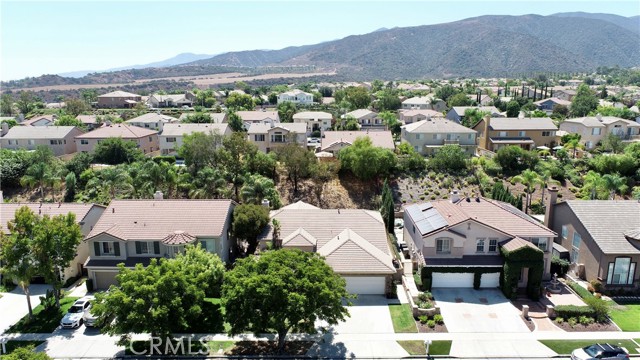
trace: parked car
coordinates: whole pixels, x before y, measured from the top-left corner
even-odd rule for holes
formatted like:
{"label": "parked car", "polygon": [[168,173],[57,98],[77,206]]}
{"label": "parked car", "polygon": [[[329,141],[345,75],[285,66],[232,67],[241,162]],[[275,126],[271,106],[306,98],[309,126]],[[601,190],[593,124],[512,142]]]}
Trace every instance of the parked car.
{"label": "parked car", "polygon": [[91,310],[91,306],[90,308],[85,311],[84,311],[82,319],[83,319],[83,322],[86,327],[93,327],[97,325],[96,323],[98,318],[96,315],[92,314]]}
{"label": "parked car", "polygon": [[94,300],[90,297],[84,297],[79,299],[70,307],[68,311],[61,320],[60,324],[62,328],[77,328],[83,324],[83,314],[91,308],[91,301]]}
{"label": "parked car", "polygon": [[629,359],[629,356],[626,351],[622,348],[614,345],[608,344],[595,344],[582,348],[576,349],[572,352],[571,356],[572,360],[613,359],[617,360],[622,359]]}

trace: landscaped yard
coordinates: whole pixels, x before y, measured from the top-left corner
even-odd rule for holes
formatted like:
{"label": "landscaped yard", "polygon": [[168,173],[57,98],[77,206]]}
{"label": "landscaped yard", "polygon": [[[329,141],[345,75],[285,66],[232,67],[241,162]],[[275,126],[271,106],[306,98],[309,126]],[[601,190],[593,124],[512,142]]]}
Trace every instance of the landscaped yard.
{"label": "landscaped yard", "polygon": [[631,340],[619,340],[615,339],[611,340],[601,339],[595,340],[540,340],[540,342],[560,355],[570,354],[575,349],[598,343],[608,343],[626,348],[630,354],[637,354],[639,353],[635,350],[638,346]]}
{"label": "landscaped yard", "polygon": [[59,325],[60,321],[64,315],[73,304],[79,298],[75,297],[65,297],[60,300],[61,309],[57,311],[44,311],[44,307],[41,305],[36,306],[33,310],[34,317],[30,322],[27,315],[9,328],[6,332],[9,333],[52,333]]}
{"label": "landscaped yard", "polygon": [[[411,355],[426,355],[426,349],[424,341],[418,340],[407,340],[405,341],[396,341]],[[437,340],[432,342],[429,349],[429,355],[449,355],[450,350],[452,341],[448,340],[444,340],[440,341]]]}
{"label": "landscaped yard", "polygon": [[16,348],[33,346],[34,348],[38,346],[44,342],[45,341],[8,341],[5,345],[7,353],[8,354],[14,351]]}
{"label": "landscaped yard", "polygon": [[389,309],[393,324],[394,330],[397,333],[417,333],[418,331],[411,310],[410,306],[407,304],[392,304],[394,305],[389,305]]}
{"label": "landscaped yard", "polygon": [[640,304],[625,304],[623,305],[615,306],[611,308],[610,315],[611,319],[624,331],[640,331]]}

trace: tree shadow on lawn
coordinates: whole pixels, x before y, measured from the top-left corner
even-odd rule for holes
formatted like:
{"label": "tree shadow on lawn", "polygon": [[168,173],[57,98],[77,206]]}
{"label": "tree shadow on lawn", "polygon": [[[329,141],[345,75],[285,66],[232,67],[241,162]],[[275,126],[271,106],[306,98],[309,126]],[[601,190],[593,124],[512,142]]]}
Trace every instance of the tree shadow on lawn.
{"label": "tree shadow on lawn", "polygon": [[353,359],[357,358],[353,353],[348,351],[344,343],[335,341],[334,327],[330,327],[321,329],[324,333],[320,341],[316,342],[309,350],[306,354],[308,357],[317,358],[344,359],[348,358]]}

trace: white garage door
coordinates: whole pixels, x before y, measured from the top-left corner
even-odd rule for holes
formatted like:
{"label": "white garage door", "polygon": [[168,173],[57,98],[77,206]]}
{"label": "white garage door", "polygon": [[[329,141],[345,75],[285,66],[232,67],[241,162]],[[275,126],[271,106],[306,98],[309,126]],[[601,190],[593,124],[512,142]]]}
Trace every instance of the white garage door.
{"label": "white garage door", "polygon": [[116,275],[119,273],[115,272],[95,272],[95,278],[96,280],[94,286],[95,289],[106,290],[112,285],[117,285]]}
{"label": "white garage door", "polygon": [[474,273],[438,273],[434,272],[432,275],[432,288],[469,288],[473,286]]}
{"label": "white garage door", "polygon": [[385,294],[385,276],[369,277],[353,277],[345,276],[347,287],[347,292],[354,294],[361,294],[365,295],[368,294]]}
{"label": "white garage door", "polygon": [[500,273],[483,273],[481,279],[481,288],[495,288],[499,286]]}

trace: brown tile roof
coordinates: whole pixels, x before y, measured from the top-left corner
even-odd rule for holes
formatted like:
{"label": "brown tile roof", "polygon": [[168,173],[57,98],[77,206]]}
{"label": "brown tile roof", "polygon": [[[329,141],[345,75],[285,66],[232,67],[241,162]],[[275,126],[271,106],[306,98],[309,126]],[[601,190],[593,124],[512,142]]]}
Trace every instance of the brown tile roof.
{"label": "brown tile roof", "polygon": [[170,245],[183,245],[193,243],[196,239],[196,237],[184,232],[184,231],[177,230],[172,233],[168,234],[162,241],[163,244]]}
{"label": "brown tile roof", "polygon": [[78,139],[102,139],[114,137],[119,137],[123,139],[136,139],[148,136],[157,135],[157,131],[152,130],[125,124],[114,124],[109,126],[105,126],[75,137]]}
{"label": "brown tile roof", "polygon": [[383,273],[394,273],[395,269],[390,261],[390,255],[382,251],[351,229],[347,228],[333,238],[318,250],[319,254],[325,257],[326,261],[337,273],[344,274]]}
{"label": "brown tile roof", "polygon": [[111,92],[98,96],[98,98],[104,97],[105,98],[120,98],[137,97],[141,97],[140,95],[118,90],[119,91],[115,91]]}
{"label": "brown tile roof", "polygon": [[75,118],[85,124],[93,124],[97,123],[97,115],[79,115]]}
{"label": "brown tile roof", "polygon": [[255,121],[262,121],[266,119],[279,120],[279,117],[277,111],[237,111],[236,114],[244,121],[254,122]]}
{"label": "brown tile roof", "polygon": [[282,246],[293,246],[297,247],[302,246],[316,246],[318,240],[302,228],[298,228],[298,229],[282,239]]}
{"label": "brown tile roof", "polygon": [[543,130],[554,131],[558,129],[554,122],[549,118],[491,118],[490,123],[490,128],[495,131],[504,130],[502,131],[513,130],[526,130],[541,131]]}
{"label": "brown tile roof", "polygon": [[476,134],[476,131],[459,124],[453,121],[443,118],[434,118],[430,120],[423,120],[402,126],[402,128],[411,133],[418,133],[441,134],[446,133],[469,134]]}
{"label": "brown tile roof", "polygon": [[101,233],[105,233],[124,240],[153,240],[160,241],[179,230],[195,237],[221,237],[229,213],[233,208],[234,203],[230,200],[178,200],[164,199],[162,200],[113,200],[109,205],[97,223],[86,238],[91,238]]}
{"label": "brown tile roof", "polygon": [[196,132],[203,132],[208,134],[210,132],[219,132],[219,134],[224,135],[231,131],[230,130],[227,124],[215,124],[177,123],[170,123],[164,125],[162,134],[161,135],[162,137],[173,136],[182,136]]}
{"label": "brown tile roof", "polygon": [[62,139],[68,136],[74,130],[80,133],[82,131],[73,126],[15,126],[10,128],[6,135],[1,139],[46,139]]}
{"label": "brown tile roof", "polygon": [[506,241],[502,243],[502,247],[509,252],[511,252],[525,247],[529,247],[536,250],[541,251],[541,250],[530,242],[523,239],[519,237],[514,237],[514,238]]}
{"label": "brown tile roof", "polygon": [[358,137],[368,137],[374,146],[394,150],[395,146],[392,135],[390,131],[324,131],[324,137],[321,141],[321,149],[325,149],[336,143],[345,143],[352,144]]}
{"label": "brown tile roof", "polygon": [[16,211],[21,207],[26,206],[31,209],[34,213],[42,216],[47,215],[51,217],[59,215],[65,215],[70,212],[75,214],[77,222],[82,221],[93,207],[103,207],[105,206],[88,203],[84,204],[80,203],[0,203],[0,225],[3,232],[8,233],[7,223],[14,219]]}

